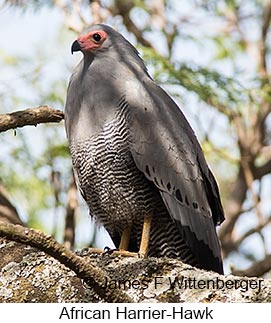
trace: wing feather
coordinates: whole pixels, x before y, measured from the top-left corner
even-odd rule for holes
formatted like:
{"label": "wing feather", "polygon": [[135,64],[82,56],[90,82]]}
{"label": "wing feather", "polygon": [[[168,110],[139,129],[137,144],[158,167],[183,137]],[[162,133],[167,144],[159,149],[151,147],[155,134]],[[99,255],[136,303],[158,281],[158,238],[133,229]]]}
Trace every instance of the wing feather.
{"label": "wing feather", "polygon": [[222,273],[220,248],[215,228],[216,224],[221,223],[224,219],[223,211],[216,182],[206,162],[201,148],[192,129],[181,111],[172,99],[157,85],[152,80],[146,79],[140,91],[140,97],[130,90],[134,94],[127,97],[130,106],[131,116],[131,151],[137,167],[157,186],[170,215],[200,263],[205,263],[205,269],[210,263],[210,268],[215,268]]}

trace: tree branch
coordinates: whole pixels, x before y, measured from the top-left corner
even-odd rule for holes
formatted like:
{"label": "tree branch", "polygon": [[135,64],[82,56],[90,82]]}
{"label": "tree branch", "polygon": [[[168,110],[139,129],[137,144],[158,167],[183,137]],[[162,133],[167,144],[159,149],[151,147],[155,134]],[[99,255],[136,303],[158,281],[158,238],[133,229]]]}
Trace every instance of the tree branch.
{"label": "tree branch", "polygon": [[148,48],[153,48],[151,49],[155,50],[151,43],[143,36],[143,32],[139,29],[137,27],[134,23],[130,17],[130,13],[131,9],[135,6],[135,1],[128,1],[116,0],[115,2],[115,6],[111,8],[112,15],[113,14],[118,14],[122,16],[124,24],[129,32],[133,33],[135,36],[138,42],[139,42],[144,46]]}
{"label": "tree branch", "polygon": [[255,179],[260,179],[266,175],[271,173],[271,160],[269,160],[269,161],[262,165],[262,166],[254,168],[253,171]]}
{"label": "tree branch", "polygon": [[[167,302],[182,303],[204,303],[251,302],[271,302],[271,296],[270,292],[271,284],[271,279],[224,276],[208,271],[200,270],[187,265],[176,259],[151,257],[146,259],[109,256],[105,258],[88,248],[81,251],[81,257],[110,277],[108,289],[119,290],[127,293],[132,300],[137,303],[163,303]],[[19,302],[29,303],[60,302],[64,303],[101,302],[91,287],[85,285],[67,268],[63,266],[53,258],[33,248],[26,248],[22,245],[6,239],[0,239],[1,246],[0,251],[0,281],[1,287],[0,302],[10,303]]]}
{"label": "tree branch", "polygon": [[64,113],[59,110],[53,109],[47,106],[41,106],[34,108],[27,108],[27,109],[7,114],[0,114],[0,132],[6,131],[10,129],[14,129],[19,127],[23,127],[28,125],[32,125],[36,126],[41,123],[57,122],[57,123],[64,119]]}
{"label": "tree branch", "polygon": [[260,233],[262,229],[266,227],[271,221],[271,217],[268,217],[261,223],[257,226],[251,229],[244,233],[244,234],[234,241],[234,244],[237,246],[239,246],[246,238],[255,233]]}
{"label": "tree branch", "polygon": [[14,225],[0,222],[0,237],[7,237],[8,239],[34,247],[50,255],[75,272],[79,278],[83,279],[88,285],[92,287],[99,296],[104,300],[108,302],[132,302],[129,296],[117,289],[109,289],[104,286],[106,280],[111,279],[100,270],[101,269],[96,268],[74,253],[56,241],[50,236],[46,235],[42,232],[26,228],[19,225]]}
{"label": "tree branch", "polygon": [[243,210],[242,206],[246,196],[247,188],[243,170],[240,166],[238,174],[234,183],[231,188],[230,197],[227,204],[225,206],[227,216],[225,221],[222,225],[219,231],[219,236],[221,240],[223,247],[223,251],[227,254],[233,249],[227,248],[227,244],[231,245],[232,240],[231,238],[231,234],[234,228],[235,224]]}
{"label": "tree branch", "polygon": [[254,263],[252,266],[245,270],[234,270],[233,268],[232,273],[234,275],[240,276],[255,277],[259,277],[263,275],[271,269],[271,256],[270,254],[266,256],[264,260]]}

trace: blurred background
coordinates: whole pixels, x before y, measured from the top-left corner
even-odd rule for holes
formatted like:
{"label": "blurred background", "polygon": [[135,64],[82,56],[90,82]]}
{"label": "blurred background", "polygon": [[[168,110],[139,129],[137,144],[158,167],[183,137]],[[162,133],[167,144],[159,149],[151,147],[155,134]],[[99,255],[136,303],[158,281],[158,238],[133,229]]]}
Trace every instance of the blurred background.
{"label": "blurred background", "polygon": [[[219,184],[226,215],[226,220],[218,230],[223,252],[225,272],[270,277],[271,267],[271,89],[270,84],[271,54],[271,35],[270,30],[271,0],[99,0],[95,1],[77,0],[35,1],[18,0],[0,1],[0,112],[4,114],[44,104],[63,111],[68,81],[73,69],[81,58],[81,54],[70,55],[70,46],[84,26],[95,23],[107,23],[119,31],[138,48],[152,76],[179,104],[194,130],[202,146],[209,164]],[[43,230],[74,250],[89,246],[105,247],[113,244],[103,228],[97,229],[89,216],[86,206],[76,190],[72,175],[71,164],[63,122],[56,124],[43,124],[36,127],[26,127],[1,133],[0,158],[0,219],[14,223],[22,222],[27,226]]]}

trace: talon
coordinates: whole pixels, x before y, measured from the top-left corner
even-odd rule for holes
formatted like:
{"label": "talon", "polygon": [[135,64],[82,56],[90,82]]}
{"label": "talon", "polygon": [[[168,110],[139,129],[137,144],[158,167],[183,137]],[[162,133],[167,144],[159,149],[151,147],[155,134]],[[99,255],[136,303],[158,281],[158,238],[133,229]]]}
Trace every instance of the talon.
{"label": "talon", "polygon": [[124,250],[117,250],[113,252],[113,254],[118,255],[125,257],[138,257],[138,253],[136,252],[132,252]]}
{"label": "talon", "polygon": [[110,255],[115,252],[120,250],[117,248],[111,248],[107,246],[105,248],[104,246],[104,251],[103,255],[109,254]]}
{"label": "talon", "polygon": [[137,254],[139,259],[140,258],[141,259],[146,258],[146,253],[140,252],[140,250]]}

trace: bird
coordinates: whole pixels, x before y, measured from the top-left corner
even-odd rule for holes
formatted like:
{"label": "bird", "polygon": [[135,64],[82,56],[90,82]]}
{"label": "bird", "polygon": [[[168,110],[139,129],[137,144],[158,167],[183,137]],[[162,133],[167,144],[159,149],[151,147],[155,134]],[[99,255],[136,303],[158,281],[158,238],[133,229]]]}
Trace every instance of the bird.
{"label": "bird", "polygon": [[68,87],[65,108],[65,127],[77,186],[88,206],[90,215],[99,226],[104,226],[119,251],[135,253],[142,257],[163,257],[176,258],[189,265],[223,274],[221,248],[215,227],[223,222],[224,216],[218,185],[207,163],[200,145],[193,130],[179,107],[166,91],[154,81],[138,51],[124,36],[109,25],[95,24],[84,29],[72,44],[71,53],[82,51],[83,57],[72,73]]}

